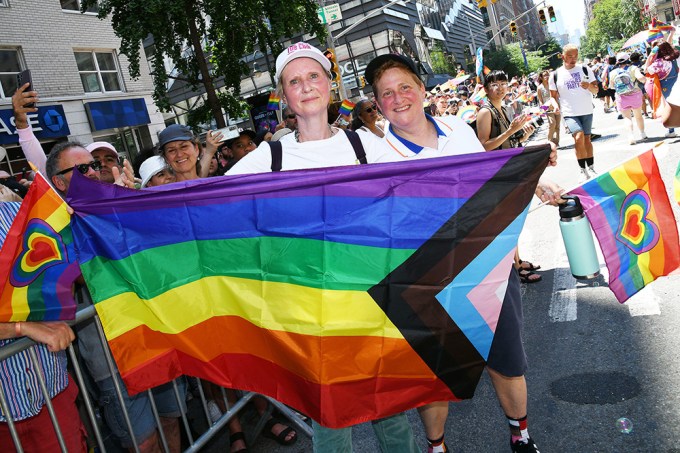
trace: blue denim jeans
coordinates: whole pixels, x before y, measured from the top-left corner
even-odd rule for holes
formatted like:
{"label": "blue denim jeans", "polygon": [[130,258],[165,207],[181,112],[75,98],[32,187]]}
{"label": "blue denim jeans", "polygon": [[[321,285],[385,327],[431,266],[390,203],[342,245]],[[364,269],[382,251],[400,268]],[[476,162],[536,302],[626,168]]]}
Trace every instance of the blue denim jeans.
{"label": "blue denim jeans", "polygon": [[[373,421],[371,423],[381,449],[383,453],[420,453],[414,438],[412,429],[404,412],[393,416]],[[352,453],[352,427],[338,429],[326,428],[313,421],[313,448],[316,453]]]}

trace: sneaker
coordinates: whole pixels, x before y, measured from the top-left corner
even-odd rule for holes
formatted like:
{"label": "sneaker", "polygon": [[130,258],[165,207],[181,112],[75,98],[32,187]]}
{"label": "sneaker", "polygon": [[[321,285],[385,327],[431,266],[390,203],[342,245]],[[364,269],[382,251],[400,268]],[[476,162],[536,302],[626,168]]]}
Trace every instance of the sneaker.
{"label": "sneaker", "polygon": [[620,112],[617,117],[618,121],[619,120],[623,119],[623,116]]}
{"label": "sneaker", "polygon": [[601,138],[601,135],[596,133],[591,133],[591,141],[597,140],[597,139]]}
{"label": "sneaker", "polygon": [[537,446],[530,436],[527,443],[523,443],[519,441],[512,443],[511,441],[511,449],[513,453],[540,453]]}
{"label": "sneaker", "polygon": [[598,172],[595,171],[593,166],[592,165],[587,167],[587,170],[590,176],[594,177],[598,175]]}
{"label": "sneaker", "polygon": [[630,135],[629,138],[629,144],[631,145],[635,145],[636,143],[635,137],[632,135]]}
{"label": "sneaker", "polygon": [[642,132],[641,135],[641,141],[647,140],[648,138],[648,137],[645,132]]}
{"label": "sneaker", "polygon": [[207,404],[208,411],[210,418],[211,424],[215,424],[219,419],[222,415],[222,413],[219,407],[213,400],[209,400]]}
{"label": "sneaker", "polygon": [[589,178],[590,180],[590,176],[586,168],[581,168],[580,170],[581,174],[579,179],[579,183],[585,183]]}
{"label": "sneaker", "polygon": [[673,131],[674,132],[670,132],[670,131],[665,134],[666,139],[667,138],[672,138],[677,137],[677,134]]}

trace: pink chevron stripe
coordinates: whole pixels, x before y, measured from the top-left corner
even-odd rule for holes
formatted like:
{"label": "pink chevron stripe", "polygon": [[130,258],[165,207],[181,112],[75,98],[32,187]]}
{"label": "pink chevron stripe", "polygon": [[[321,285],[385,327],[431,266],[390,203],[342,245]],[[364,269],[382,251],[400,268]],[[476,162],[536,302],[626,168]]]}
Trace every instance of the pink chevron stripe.
{"label": "pink chevron stripe", "polygon": [[486,322],[492,332],[495,332],[505,294],[508,283],[508,277],[510,269],[514,261],[515,248],[513,248],[489,273],[486,277],[467,294],[467,297]]}

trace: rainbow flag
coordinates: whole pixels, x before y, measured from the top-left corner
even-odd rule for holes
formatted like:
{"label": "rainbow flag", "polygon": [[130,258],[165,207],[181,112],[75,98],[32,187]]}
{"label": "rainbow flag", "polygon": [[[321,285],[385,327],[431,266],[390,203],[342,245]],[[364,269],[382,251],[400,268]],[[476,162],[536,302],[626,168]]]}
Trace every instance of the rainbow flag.
{"label": "rainbow flag", "polygon": [[478,104],[484,101],[487,97],[487,95],[483,87],[478,92],[473,95],[471,99],[470,99],[472,103],[477,104]]}
{"label": "rainbow flag", "polygon": [[328,427],[343,427],[397,413],[432,401],[455,400],[472,397],[490,351],[506,289],[519,297],[519,285],[508,285],[517,239],[537,182],[548,161],[550,147],[546,146],[403,162],[207,179],[169,185],[158,191],[136,191],[94,182],[74,174],[68,201],[75,210],[73,226],[80,262],[117,365],[130,393],[137,393],[183,374],[197,376],[225,386],[263,393],[293,407]]}
{"label": "rainbow flag", "polygon": [[272,111],[279,110],[280,108],[280,104],[281,100],[279,96],[278,96],[274,90],[270,94],[268,101],[267,107],[267,111]]}
{"label": "rainbow flag", "polygon": [[570,192],[579,197],[598,240],[608,268],[610,277],[609,286],[619,301],[623,302],[660,276],[668,275],[680,265],[680,249],[677,226],[666,191],[652,149]]}
{"label": "rainbow flag", "polygon": [[676,171],[676,172],[674,180],[674,189],[675,199],[678,204],[680,204],[680,162]]}
{"label": "rainbow flag", "polygon": [[339,115],[350,115],[356,104],[346,99],[344,100],[343,100],[339,109]]}
{"label": "rainbow flag", "polygon": [[656,18],[653,18],[651,24],[651,29],[657,29],[661,31],[669,31],[676,30],[674,26],[665,22],[661,21]]}
{"label": "rainbow flag", "polygon": [[66,210],[66,204],[42,176],[38,174],[24,199],[0,251],[0,322],[70,320],[75,318],[76,304],[72,292],[72,284],[81,273],[76,262],[70,225],[70,216]]}
{"label": "rainbow flag", "polygon": [[481,78],[484,72],[485,67],[483,63],[483,49],[482,47],[478,47],[476,53],[476,75],[478,76],[478,80]]}

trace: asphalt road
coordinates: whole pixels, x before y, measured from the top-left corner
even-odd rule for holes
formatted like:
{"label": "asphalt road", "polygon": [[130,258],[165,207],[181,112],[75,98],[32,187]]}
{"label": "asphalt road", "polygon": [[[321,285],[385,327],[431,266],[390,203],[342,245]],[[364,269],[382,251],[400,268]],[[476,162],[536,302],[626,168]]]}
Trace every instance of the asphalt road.
{"label": "asphalt road", "polygon": [[[524,337],[529,363],[527,378],[529,389],[529,431],[543,453],[550,452],[680,452],[680,308],[678,302],[680,276],[661,278],[622,305],[617,302],[606,283],[606,267],[603,277],[589,283],[577,282],[571,277],[559,231],[557,209],[549,206],[530,212],[520,242],[522,257],[541,265],[542,282],[523,286],[523,303],[525,319]],[[472,400],[452,404],[446,428],[447,444],[452,452],[510,452],[507,423],[485,374]],[[616,120],[616,113],[604,114],[598,101],[593,130],[603,136],[595,142],[596,170],[603,172],[663,140],[666,131],[658,121],[646,120],[648,141],[630,147],[624,120]],[[579,174],[571,138],[563,133],[558,166],[547,170],[545,174],[566,188],[575,187]],[[657,157],[664,179],[670,191],[680,155],[679,139],[669,139],[667,150],[659,149]],[[302,437],[293,447],[280,447],[270,440],[259,436],[251,446],[251,452],[311,452],[311,440]],[[353,427],[354,451],[359,452],[379,451],[369,423]],[[418,442],[426,452],[425,438],[420,421],[414,410],[409,415]],[[213,443],[209,451],[228,451],[225,437]],[[617,421],[625,416],[633,427],[629,433],[622,432]],[[674,202],[675,218],[680,218],[679,206]],[[545,126],[535,136],[540,139],[545,136]]]}

